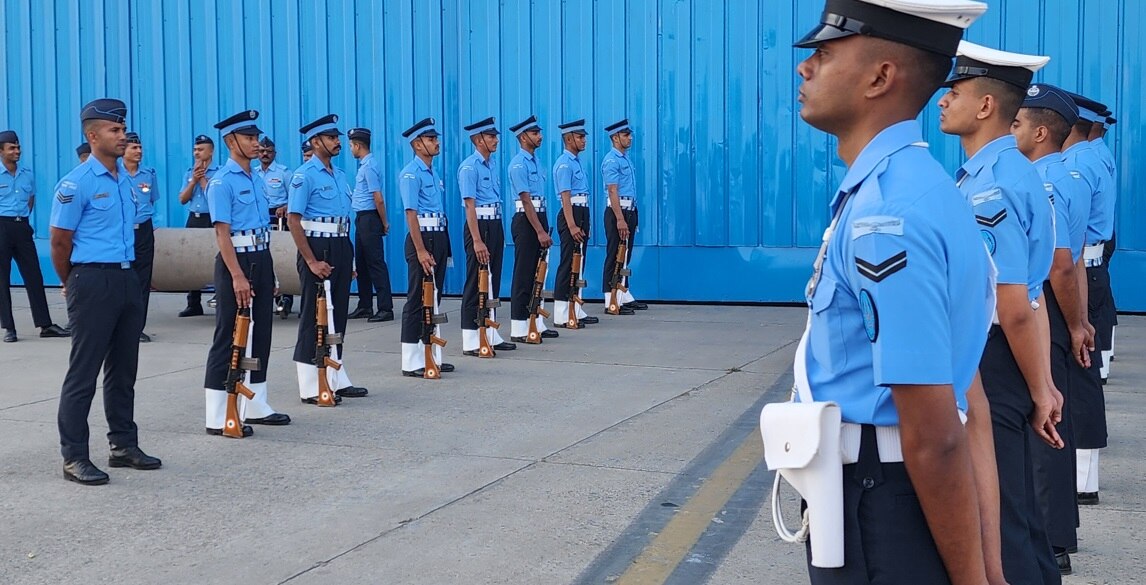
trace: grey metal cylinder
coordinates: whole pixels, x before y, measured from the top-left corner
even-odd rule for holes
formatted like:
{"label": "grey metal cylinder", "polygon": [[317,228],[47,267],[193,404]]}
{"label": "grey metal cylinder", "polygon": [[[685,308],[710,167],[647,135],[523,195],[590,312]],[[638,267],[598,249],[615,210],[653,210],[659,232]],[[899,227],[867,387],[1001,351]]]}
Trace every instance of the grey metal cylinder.
{"label": "grey metal cylinder", "polygon": [[[213,285],[215,257],[219,252],[214,228],[160,228],[155,230],[155,251],[152,284],[154,290],[162,292],[176,292],[202,289]],[[297,249],[289,232],[274,230],[271,234],[271,249],[281,294],[301,295],[301,287],[296,267]]]}

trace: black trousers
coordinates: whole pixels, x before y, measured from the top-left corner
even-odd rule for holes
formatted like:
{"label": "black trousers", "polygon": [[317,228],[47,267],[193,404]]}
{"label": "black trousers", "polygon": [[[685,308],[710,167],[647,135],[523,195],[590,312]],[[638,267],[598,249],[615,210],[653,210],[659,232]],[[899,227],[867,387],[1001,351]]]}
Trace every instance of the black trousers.
{"label": "black trousers", "polygon": [[[253,336],[247,340],[251,347],[253,357],[259,360],[261,369],[251,372],[251,383],[266,382],[268,362],[271,349],[274,280],[273,259],[268,249],[262,251],[237,253],[238,263],[250,282],[254,295],[251,306],[251,317],[253,321]],[[216,292],[215,330],[207,358],[204,388],[223,390],[230,363],[234,331],[234,322],[238,308],[230,272],[221,257],[216,255],[214,281]]]}
{"label": "black trousers", "polygon": [[[606,294],[611,292],[610,283],[614,270],[618,248],[621,242],[616,226],[616,218],[611,208],[605,208],[604,221],[606,240],[606,255],[604,260],[602,284],[602,291]],[[638,210],[623,210],[622,214],[629,228],[630,238],[627,256],[631,260],[633,249],[632,237],[638,227],[639,217]]]}
{"label": "black trousers", "polygon": [[1095,338],[1096,348],[1100,351],[1109,351],[1112,346],[1113,328],[1116,324],[1117,316],[1110,284],[1109,268],[1105,263],[1099,266],[1086,268],[1088,285],[1088,317],[1095,330]]}
{"label": "black trousers", "polygon": [[358,307],[372,310],[374,291],[378,293],[378,311],[393,311],[393,299],[388,268],[385,260],[384,247],[383,224],[376,211],[357,212],[356,221],[355,250],[357,266],[358,298]]}
{"label": "black trousers", "polygon": [[1078,367],[1072,355],[1070,335],[1069,330],[1051,284],[1047,281],[1044,285],[1051,333],[1051,369],[1053,382],[1064,397],[1062,420],[1056,427],[1065,444],[1063,449],[1053,449],[1032,432],[1029,437],[1031,445],[1036,498],[1047,527],[1047,533],[1052,547],[1064,549],[1077,546],[1077,529],[1079,518],[1076,494],[1076,456],[1071,419],[1073,417],[1070,366]]}
{"label": "black trousers", "polygon": [[48,309],[38,254],[33,239],[33,230],[26,217],[18,221],[5,217],[0,217],[0,328],[11,330],[15,329],[12,307],[11,284],[11,266],[14,259],[22,277],[36,327],[45,327],[51,325],[52,321]]}
{"label": "black trousers", "polygon": [[152,278],[154,257],[154,231],[152,219],[149,219],[134,229],[135,245],[135,259],[131,266],[136,272],[141,284],[142,305],[143,317],[141,329],[146,326]]}
{"label": "black trousers", "polygon": [[[524,212],[517,212],[511,220],[511,234],[515,247],[514,264],[511,282],[511,319],[520,321],[529,319],[528,305],[531,295],[538,261],[541,248],[537,235]],[[546,214],[538,212],[538,217],[543,228],[547,233],[550,228]]]}
{"label": "black trousers", "polygon": [[[344,236],[328,238],[307,236],[307,240],[315,257],[328,263],[333,269],[329,279],[331,283],[331,296],[327,298],[327,302],[332,304],[334,315],[334,330],[344,335],[346,331],[352,269],[353,251],[349,237]],[[297,269],[301,284],[300,315],[298,333],[293,360],[300,363],[313,363],[316,343],[316,294],[322,280],[312,273],[300,254],[297,255]],[[341,344],[338,348],[341,356]]]}
{"label": "black trousers", "polygon": [[[472,236],[467,226],[464,232],[463,240],[466,257],[466,280],[463,290],[461,310],[461,329],[477,330],[479,283],[479,263],[474,252]],[[504,231],[502,219],[478,219],[478,231],[489,252],[490,258],[489,266],[492,282],[491,298],[498,298],[500,290],[500,281],[502,272],[504,251]]]}
{"label": "black trousers", "polygon": [[[213,228],[213,223],[208,213],[201,213],[198,217],[193,213],[188,216],[185,227],[190,228]],[[196,290],[194,291],[189,291],[187,295],[187,306],[190,307],[201,305],[201,291]]]}
{"label": "black trousers", "polygon": [[1104,392],[1101,382],[1100,368],[1102,361],[1101,350],[1109,345],[1109,336],[1112,326],[1107,320],[1106,300],[1109,289],[1109,273],[1104,266],[1087,268],[1088,298],[1088,316],[1092,325],[1095,329],[1095,351],[1091,353],[1091,366],[1087,371],[1077,367],[1072,378],[1075,402],[1072,422],[1074,426],[1075,438],[1075,448],[1080,449],[1101,449],[1107,446],[1108,433],[1106,420]]}
{"label": "black trousers", "polygon": [[142,303],[138,277],[132,269],[108,268],[81,264],[73,267],[66,284],[68,312],[71,324],[71,349],[68,369],[62,386],[58,413],[61,453],[65,461],[89,458],[89,429],[87,421],[96,387],[96,379],[102,366],[104,374],[102,391],[106,418],[109,427],[108,440],[113,447],[124,448],[138,445],[138,433],[134,418],[134,399],[138,360],[139,338],[142,328]]}
{"label": "black trousers", "polygon": [[[422,295],[425,273],[417,257],[417,252],[409,233],[405,241],[404,250],[408,271],[407,300],[403,308],[402,315],[401,343],[417,343],[421,340],[422,328]],[[424,231],[417,234],[422,238],[423,244],[435,261],[434,278],[438,287],[438,296],[440,300],[446,269],[446,262],[450,252],[449,234],[444,231],[436,232]]]}
{"label": "black trousers", "polygon": [[[558,213],[557,229],[560,239],[561,249],[560,260],[556,273],[556,279],[554,287],[554,300],[568,301],[570,296],[572,265],[573,255],[579,245],[570,233],[565,218],[565,213]],[[589,236],[591,223],[588,206],[572,206],[572,212],[575,224],[584,231],[586,243]],[[583,256],[581,269],[583,279],[585,261]],[[560,316],[563,321],[565,316]]]}
{"label": "black trousers", "polygon": [[993,325],[980,364],[980,372],[986,396],[990,405],[994,443],[999,479],[1003,570],[1010,585],[1032,585],[1058,581],[1060,577],[1046,530],[1046,523],[1035,494],[1032,458],[1031,433],[1028,417],[1033,409],[1028,387],[1001,327]]}
{"label": "black trousers", "polygon": [[874,584],[897,585],[949,585],[950,581],[924,516],[915,491],[903,463],[880,463],[874,426],[864,425],[858,463],[845,465],[843,472],[845,566],[840,568],[826,569],[811,566],[810,541],[807,545],[810,581],[812,585],[865,585]]}

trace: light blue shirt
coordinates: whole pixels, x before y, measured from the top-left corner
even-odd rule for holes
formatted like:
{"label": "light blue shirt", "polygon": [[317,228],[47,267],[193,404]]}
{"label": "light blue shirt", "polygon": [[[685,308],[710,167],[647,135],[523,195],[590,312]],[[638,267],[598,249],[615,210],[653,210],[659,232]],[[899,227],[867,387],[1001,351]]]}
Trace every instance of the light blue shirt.
{"label": "light blue shirt", "polygon": [[1114,225],[1119,186],[1119,180],[1116,161],[1114,156],[1107,144],[1103,139],[1100,138],[1090,142],[1092,148],[1099,159],[1104,164],[1110,179],[1108,186],[1109,194],[1105,201],[1106,207],[1103,214],[1109,218],[1111,231],[1108,239],[1113,237]]}
{"label": "light blue shirt", "polygon": [[231,233],[268,227],[269,206],[262,181],[255,175],[246,173],[235,160],[229,160],[214,176],[209,184],[207,192],[212,222],[229,224]]}
{"label": "light blue shirt", "polygon": [[128,173],[128,177],[131,182],[136,202],[136,212],[134,223],[141,224],[152,219],[155,211],[155,204],[160,198],[157,175],[154,168],[140,166],[134,176]]}
{"label": "light blue shirt", "polygon": [[476,151],[463,161],[459,168],[458,177],[461,196],[463,199],[474,199],[477,206],[501,205],[500,178],[492,169],[492,157],[484,158],[480,153]]}
{"label": "light blue shirt", "polygon": [[134,261],[134,220],[136,209],[132,184],[122,161],[117,161],[117,176],[113,177],[105,166],[94,155],[63,177],[57,185],[53,196],[50,223],[51,227],[73,231],[73,248],[70,259],[72,263],[118,263]]}
{"label": "light blue shirt", "polygon": [[607,195],[609,185],[617,185],[618,197],[634,198],[634,204],[637,192],[635,170],[629,157],[613,147],[605,156],[602,163],[602,175]]}
{"label": "light blue shirt", "polygon": [[518,153],[511,159],[508,171],[512,192],[512,199],[517,200],[522,193],[529,193],[530,198],[541,198],[544,203],[545,197],[544,189],[545,179],[544,173],[540,169],[535,153],[532,154],[521,148]]}
{"label": "light blue shirt", "polygon": [[1079,172],[1086,183],[1091,193],[1091,203],[1086,236],[1086,245],[1092,245],[1108,241],[1113,236],[1114,219],[1113,215],[1114,199],[1112,188],[1112,178],[1089,141],[1081,141],[1063,151],[1064,161],[1068,170]]}
{"label": "light blue shirt", "polygon": [[958,407],[966,411],[966,394],[978,368],[991,318],[994,291],[990,287],[989,262],[969,206],[943,168],[929,153],[917,120],[896,123],[878,134],[861,152],[848,171],[832,204],[833,212],[840,210],[837,228],[828,245],[822,275],[810,300],[811,318],[806,360],[809,383],[815,401],[837,401],[846,422],[887,426],[899,423],[890,385],[951,384]]}
{"label": "light blue shirt", "polygon": [[1008,134],[986,144],[960,168],[956,175],[958,186],[973,207],[975,221],[979,224],[981,235],[997,267],[999,284],[1023,284],[1027,286],[1030,299],[1034,300],[1039,296],[1052,264],[1055,238],[1053,208],[1043,180],[1033,165],[1018,149],[1015,136]]}
{"label": "light blue shirt", "polygon": [[1088,188],[1077,171],[1069,171],[1064,164],[1061,153],[1055,152],[1041,158],[1033,163],[1053,195],[1053,203],[1055,211],[1056,248],[1067,248],[1071,250],[1072,261],[1077,262],[1081,255],[1089,213],[1090,195]]}
{"label": "light blue shirt", "polygon": [[444,183],[434,175],[432,168],[428,166],[419,157],[414,157],[401,171],[399,175],[399,191],[405,210],[415,210],[418,214],[437,213],[444,213]]}
{"label": "light blue shirt", "polygon": [[567,191],[572,195],[583,194],[589,194],[588,183],[579,158],[566,149],[558,158],[554,166],[553,173],[557,196]]}
{"label": "light blue shirt", "polygon": [[300,214],[305,220],[336,217],[349,219],[351,210],[351,195],[344,171],[334,165],[329,171],[316,155],[299,167],[292,176],[288,192],[288,212]]}
{"label": "light blue shirt", "polygon": [[[187,204],[188,211],[192,213],[208,213],[209,207],[206,197],[205,189],[196,183],[193,189],[192,197]],[[216,164],[212,164],[206,170],[205,177],[208,183],[219,168]],[[184,185],[193,181],[193,167],[186,171],[183,179]]]}
{"label": "light blue shirt", "polygon": [[286,205],[288,200],[288,188],[291,172],[286,166],[273,161],[269,168],[264,170],[260,167],[256,169],[256,175],[262,179],[269,207],[275,209]]}
{"label": "light blue shirt", "polygon": [[30,169],[18,166],[15,175],[9,172],[6,167],[0,165],[0,216],[15,217],[29,217],[30,211],[29,202],[34,193],[34,175]]}
{"label": "light blue shirt", "polygon": [[373,193],[382,193],[381,167],[379,161],[371,152],[363,157],[359,162],[352,199],[352,208],[354,212],[367,211],[376,211]]}

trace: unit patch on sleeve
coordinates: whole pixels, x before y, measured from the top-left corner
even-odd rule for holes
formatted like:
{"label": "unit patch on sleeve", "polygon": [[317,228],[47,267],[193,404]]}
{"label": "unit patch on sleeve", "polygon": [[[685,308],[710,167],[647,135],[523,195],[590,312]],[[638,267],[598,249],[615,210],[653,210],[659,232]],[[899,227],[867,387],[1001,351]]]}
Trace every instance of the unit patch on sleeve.
{"label": "unit patch on sleeve", "polygon": [[878,310],[870,292],[866,289],[861,289],[858,300],[863,319],[865,331],[870,341],[874,343],[878,338],[879,332],[879,325]]}

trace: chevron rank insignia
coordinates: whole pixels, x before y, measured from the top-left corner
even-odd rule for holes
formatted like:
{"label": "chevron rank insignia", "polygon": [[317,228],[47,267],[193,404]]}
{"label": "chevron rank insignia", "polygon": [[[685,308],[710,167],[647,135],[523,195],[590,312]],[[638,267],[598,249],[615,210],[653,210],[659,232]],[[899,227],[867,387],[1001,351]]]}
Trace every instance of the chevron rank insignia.
{"label": "chevron rank insignia", "polygon": [[1007,218],[1008,214],[1007,209],[1004,208],[994,215],[989,217],[976,214],[975,217],[977,223],[990,228],[994,228]]}
{"label": "chevron rank insignia", "polygon": [[879,263],[871,263],[857,257],[855,259],[857,269],[860,275],[872,281],[877,283],[881,282],[890,276],[906,268],[907,264],[907,251],[902,251]]}
{"label": "chevron rank insignia", "polygon": [[59,203],[64,204],[69,204],[73,202],[74,198],[74,194],[66,194],[62,191],[56,193],[56,199]]}

